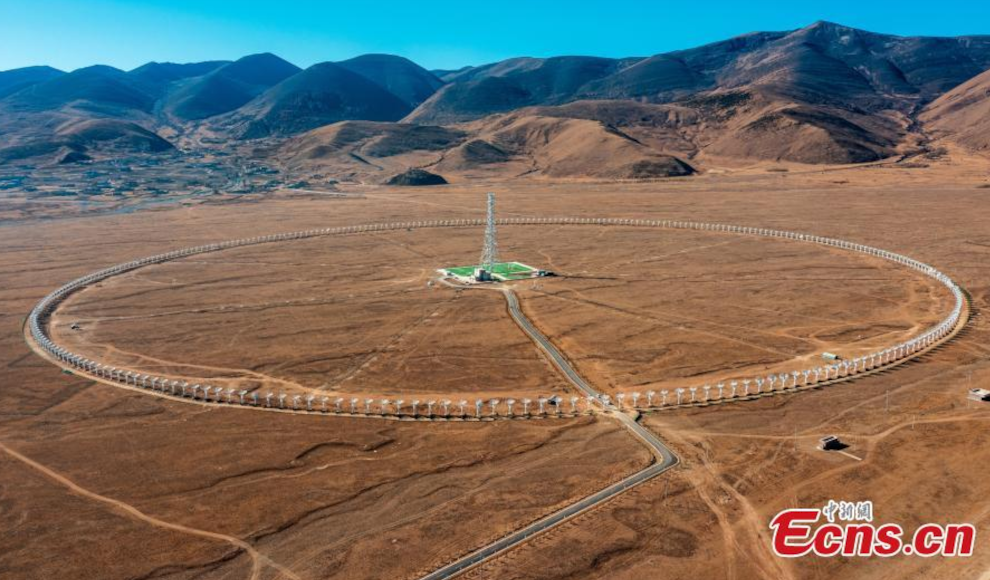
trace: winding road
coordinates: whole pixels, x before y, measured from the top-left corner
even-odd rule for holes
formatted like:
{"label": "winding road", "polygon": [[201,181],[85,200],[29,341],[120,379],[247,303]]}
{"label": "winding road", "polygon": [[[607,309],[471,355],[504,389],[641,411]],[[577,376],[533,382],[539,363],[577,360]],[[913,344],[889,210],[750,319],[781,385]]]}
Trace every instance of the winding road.
{"label": "winding road", "polygon": [[[169,261],[232,248],[327,236],[433,228],[475,227],[483,225],[480,219],[367,224],[285,233],[227,241],[177,250],[111,266],[71,281],[47,294],[32,310],[24,324],[25,335],[34,350],[62,368],[118,387],[138,390],[184,402],[279,412],[328,414],[325,409],[297,408],[295,401],[291,409],[276,408],[232,397],[234,390],[229,389],[224,403],[219,386],[214,388],[212,401],[204,387],[202,399],[196,399],[195,384],[191,399],[185,396],[185,386],[172,377],[142,374],[89,359],[58,344],[49,329],[50,318],[62,301],[76,292],[111,277]],[[566,225],[635,226],[741,234],[813,243],[881,258],[922,273],[942,283],[954,296],[955,307],[948,316],[911,339],[852,360],[852,365],[825,367],[825,380],[808,381],[807,374],[817,369],[804,369],[804,382],[798,386],[800,371],[792,371],[792,388],[786,389],[786,374],[781,375],[781,388],[755,394],[756,398],[847,381],[854,377],[883,372],[896,365],[913,360],[943,343],[965,326],[968,316],[967,300],[962,290],[950,277],[927,264],[894,252],[838,239],[793,232],[727,224],[617,218],[515,217],[497,220],[500,225]],[[655,477],[679,463],[672,451],[653,433],[637,422],[638,414],[628,414],[612,404],[574,369],[561,352],[526,317],[513,290],[500,284],[484,288],[503,292],[510,316],[573,385],[602,408],[597,412],[615,419],[649,447],[654,458],[650,465],[634,474],[444,566],[422,577],[426,580],[450,578],[632,488]],[[72,487],[72,483],[51,472],[44,473],[79,493],[104,502],[155,525],[228,542],[248,552],[254,560],[254,574],[258,574],[263,564],[282,570],[236,538],[189,529],[155,519],[108,498]],[[731,395],[723,396],[721,387],[715,400],[694,401],[693,392],[691,403],[660,406],[668,408],[735,401],[754,398],[748,391],[748,380],[741,376],[745,391],[737,397],[734,380]],[[0,450],[39,470],[41,466],[2,446]],[[353,410],[348,416],[386,417],[384,408],[380,414],[358,413]],[[408,418],[398,408],[388,418]]]}
{"label": "winding road", "polygon": [[618,482],[561,509],[424,576],[420,580],[439,580],[451,578],[529,539],[634,487],[658,476],[678,463],[678,458],[655,434],[639,424],[635,418],[619,410],[600,395],[576,370],[548,338],[541,333],[522,312],[517,296],[509,287],[501,287],[510,315],[517,324],[549,358],[565,377],[577,388],[587,395],[595,398],[602,406],[606,414],[616,419],[634,435],[648,446],[655,459],[650,465]]}

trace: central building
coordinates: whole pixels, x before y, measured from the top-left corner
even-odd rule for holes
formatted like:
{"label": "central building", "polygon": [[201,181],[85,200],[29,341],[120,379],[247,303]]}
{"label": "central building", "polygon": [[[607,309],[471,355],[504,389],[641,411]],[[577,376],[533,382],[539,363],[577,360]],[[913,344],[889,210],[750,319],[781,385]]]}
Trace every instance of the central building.
{"label": "central building", "polygon": [[519,262],[500,262],[499,257],[495,211],[495,197],[494,193],[487,193],[487,213],[483,247],[478,265],[441,268],[438,272],[466,283],[500,282],[539,277],[548,273]]}

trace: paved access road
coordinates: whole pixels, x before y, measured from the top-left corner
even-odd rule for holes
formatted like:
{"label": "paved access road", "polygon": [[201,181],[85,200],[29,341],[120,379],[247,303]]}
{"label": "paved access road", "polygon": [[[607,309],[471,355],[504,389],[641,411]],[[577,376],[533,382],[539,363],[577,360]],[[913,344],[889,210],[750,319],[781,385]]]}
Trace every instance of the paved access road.
{"label": "paved access road", "polygon": [[649,447],[654,454],[655,462],[642,470],[535,522],[513,533],[422,577],[421,580],[439,580],[451,578],[495,555],[519,544],[531,537],[544,531],[621,493],[655,477],[677,464],[678,458],[656,435],[641,425],[632,417],[603,400],[600,393],[587,383],[560,352],[522,313],[515,293],[509,287],[502,287],[502,291],[506,299],[510,315],[525,333],[548,355],[555,365],[568,379],[572,384],[586,394],[596,398],[608,414],[618,420]]}
{"label": "paved access road", "polygon": [[510,315],[525,333],[548,355],[555,365],[570,381],[573,385],[588,395],[596,398],[602,406],[604,410],[624,424],[635,435],[650,447],[660,464],[668,467],[676,464],[677,458],[656,435],[641,425],[634,419],[603,400],[600,393],[587,383],[560,352],[529,320],[522,312],[516,295],[510,288],[504,287],[502,291],[506,299]]}

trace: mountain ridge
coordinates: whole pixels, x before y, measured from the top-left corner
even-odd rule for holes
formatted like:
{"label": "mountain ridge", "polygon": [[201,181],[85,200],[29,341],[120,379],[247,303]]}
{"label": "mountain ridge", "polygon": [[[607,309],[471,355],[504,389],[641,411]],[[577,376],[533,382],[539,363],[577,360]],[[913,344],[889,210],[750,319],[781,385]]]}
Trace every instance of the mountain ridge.
{"label": "mountain ridge", "polygon": [[[586,56],[517,57],[460,69],[430,71],[398,55],[368,54],[302,69],[268,52],[235,60],[192,63],[147,63],[128,72],[102,65],[65,72],[41,66],[0,72],[0,127],[9,146],[51,151],[50,143],[63,143],[58,127],[87,120],[113,120],[74,138],[73,147],[86,148],[85,139],[98,137],[94,149],[122,149],[130,142],[147,150],[164,150],[134,126],[189,147],[205,147],[212,143],[304,139],[306,147],[267,147],[256,151],[307,151],[306,163],[316,163],[316,152],[334,150],[318,144],[332,133],[318,131],[339,122],[372,122],[359,132],[383,131],[379,138],[394,150],[424,145],[419,157],[428,158],[432,149],[422,135],[441,134],[430,127],[443,127],[466,136],[463,143],[450,142],[444,167],[470,173],[472,163],[488,172],[499,163],[554,161],[557,168],[570,152],[587,156],[581,162],[616,168],[613,163],[565,140],[585,139],[632,158],[672,157],[689,166],[721,159],[827,164],[868,162],[922,151],[931,140],[960,138],[959,142],[982,151],[984,84],[966,90],[966,83],[990,69],[990,34],[949,37],[899,36],[864,31],[823,20],[795,30],[753,32],[687,49],[620,58]],[[553,147],[519,150],[487,138],[513,123],[528,135],[541,135]],[[427,127],[424,133],[399,128],[407,124]],[[589,175],[606,175],[590,166],[580,170]],[[623,135],[644,147],[613,140]],[[554,176],[548,165],[534,174]],[[659,163],[677,173],[679,165]],[[967,103],[965,114],[958,112],[961,101]]]}

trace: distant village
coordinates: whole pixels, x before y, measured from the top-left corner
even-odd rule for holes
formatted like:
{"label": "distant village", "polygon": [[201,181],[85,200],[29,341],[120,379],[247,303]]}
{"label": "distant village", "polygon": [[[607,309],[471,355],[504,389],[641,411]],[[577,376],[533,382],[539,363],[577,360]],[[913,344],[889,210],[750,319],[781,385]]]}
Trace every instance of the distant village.
{"label": "distant village", "polygon": [[218,149],[207,152],[187,152],[151,155],[136,154],[115,158],[53,165],[11,164],[0,166],[0,199],[19,198],[26,202],[36,202],[48,199],[79,202],[84,205],[99,202],[96,206],[85,208],[94,211],[115,211],[155,204],[204,201],[221,197],[267,194],[281,190],[297,190],[312,187],[331,190],[336,182],[316,175],[318,181],[293,179],[276,168],[256,160],[246,160]]}

